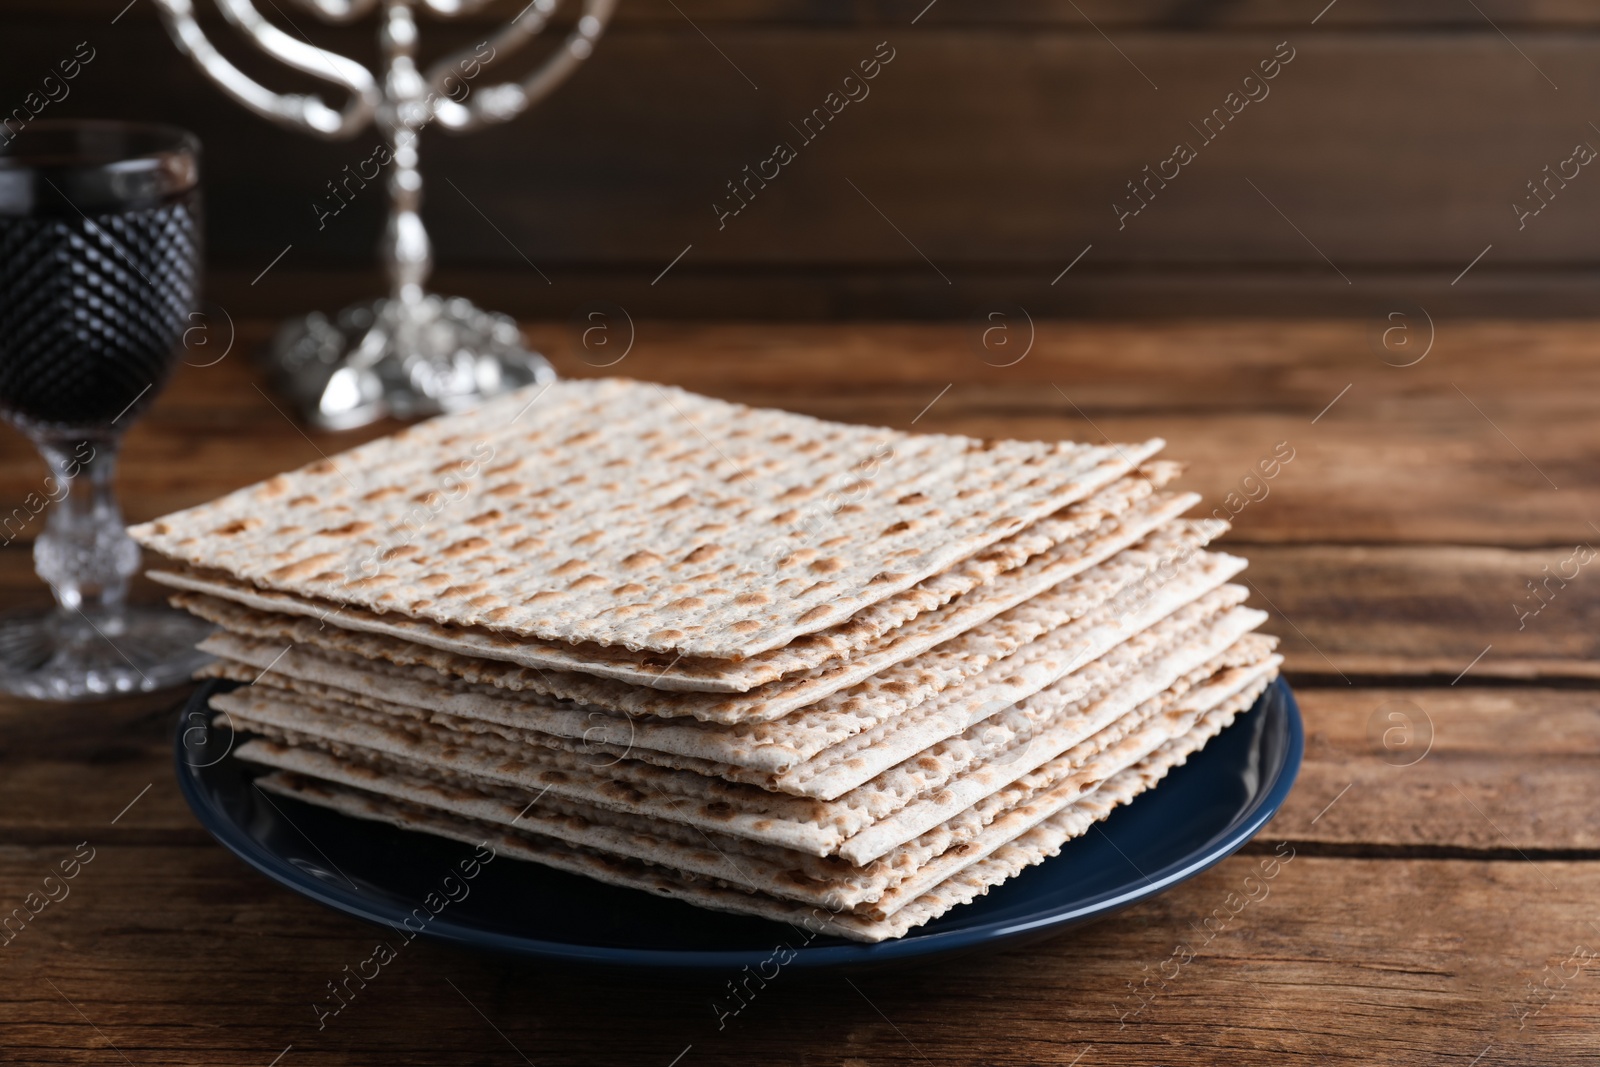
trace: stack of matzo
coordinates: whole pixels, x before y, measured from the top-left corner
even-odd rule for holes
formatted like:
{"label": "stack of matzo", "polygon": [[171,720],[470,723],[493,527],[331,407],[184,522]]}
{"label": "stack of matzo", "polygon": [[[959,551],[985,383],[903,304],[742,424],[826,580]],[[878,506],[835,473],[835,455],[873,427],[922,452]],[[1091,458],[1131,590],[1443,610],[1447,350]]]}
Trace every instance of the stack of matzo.
{"label": "stack of matzo", "polygon": [[899,936],[1039,861],[1156,782],[1252,705],[1280,663],[1234,577],[1245,561],[1203,548],[1225,525],[1179,518],[1199,498],[1167,488],[1178,468],[1152,458],[1163,442],[1115,445],[989,441],[836,424],[625,380],[563,382],[442,418],[133,530],[169,564],[153,576],[177,589],[176,603],[217,624],[210,675],[252,683],[212,698],[250,738],[236,756],[268,768],[259,787],[369,819],[493,846],[505,854],[718,909],[801,922],[865,942]]}

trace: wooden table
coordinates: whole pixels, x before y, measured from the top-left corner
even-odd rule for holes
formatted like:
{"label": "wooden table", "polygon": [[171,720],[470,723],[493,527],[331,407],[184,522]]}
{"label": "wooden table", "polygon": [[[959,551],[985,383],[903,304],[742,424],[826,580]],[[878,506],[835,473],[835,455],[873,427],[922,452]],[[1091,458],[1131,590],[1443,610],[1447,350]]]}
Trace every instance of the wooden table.
{"label": "wooden table", "polygon": [[[1600,1057],[1600,562],[1573,570],[1574,549],[1600,541],[1600,326],[1440,322],[1431,352],[1414,367],[1384,365],[1364,323],[1246,322],[1139,326],[1043,323],[1025,360],[1002,368],[972,326],[643,325],[620,371],[736,399],[851,420],[993,435],[1126,439],[1163,434],[1212,509],[1284,441],[1295,456],[1239,513],[1228,544],[1249,557],[1257,604],[1271,610],[1308,723],[1305,768],[1285,809],[1246,851],[1170,893],[1091,927],[1029,948],[893,973],[782,976],[721,1030],[711,1004],[726,976],[670,981],[535,968],[415,943],[320,1033],[312,1006],[342,967],[369,954],[373,931],[268,883],[210,841],[178,797],[167,748],[176,693],[79,708],[0,702],[0,912],[19,906],[61,860],[93,850],[63,900],[50,904],[0,951],[0,1061],[21,1063],[388,1064],[1039,1064],[1583,1064]],[[123,485],[130,520],[197,502],[376,434],[305,435],[270,404],[240,353],[264,332],[253,323],[221,364],[184,369],[129,441]],[[23,500],[45,473],[15,436],[0,440],[0,515]],[[0,552],[0,589],[7,605],[42,600],[21,541]],[[566,374],[589,374],[572,329],[529,328]],[[1293,857],[1243,909],[1244,879],[1274,852]]]}

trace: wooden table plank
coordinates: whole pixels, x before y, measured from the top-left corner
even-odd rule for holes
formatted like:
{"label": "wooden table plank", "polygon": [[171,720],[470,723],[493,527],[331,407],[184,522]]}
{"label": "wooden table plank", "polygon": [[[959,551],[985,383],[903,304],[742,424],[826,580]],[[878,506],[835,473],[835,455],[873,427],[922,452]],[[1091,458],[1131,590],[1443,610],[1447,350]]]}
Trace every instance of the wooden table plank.
{"label": "wooden table plank", "polygon": [[201,843],[209,841],[180,796],[172,767],[172,734],[188,687],[178,690],[83,705],[58,705],[8,699],[0,707],[0,840],[7,843],[79,840],[103,831],[127,807],[128,814],[117,822],[118,834],[133,834],[132,840]]}
{"label": "wooden table plank", "polygon": [[1267,833],[1295,841],[1392,848],[1403,854],[1479,851],[1509,856],[1564,851],[1600,859],[1600,820],[1589,816],[1600,809],[1600,694],[1591,689],[1481,688],[1465,683],[1457,687],[1373,689],[1338,686],[1300,690],[1307,733],[1306,756],[1295,790]]}
{"label": "wooden table plank", "polygon": [[[1017,950],[888,972],[818,975],[780,971],[733,1016],[724,973],[662,979],[611,973],[587,976],[467,955],[421,941],[411,943],[319,1031],[313,1005],[328,997],[326,985],[394,934],[348,920],[265,882],[216,848],[125,847],[101,839],[64,900],[48,906],[7,948],[6,1047],[26,1063],[115,1063],[114,1045],[132,1063],[268,1064],[287,1048],[284,1067],[361,1061],[400,1065],[450,1062],[639,1065],[746,1064],[792,1057],[802,1063],[1079,1064],[1465,1064],[1492,1047],[1481,1063],[1508,1064],[1581,1063],[1596,1050],[1592,1022],[1600,1008],[1600,962],[1572,959],[1578,947],[1597,954],[1590,863],[1324,859],[1290,851],[1235,857],[1190,883],[1096,926]],[[70,848],[0,848],[0,900],[20,900]]]}
{"label": "wooden table plank", "polygon": [[1236,548],[1251,561],[1243,577],[1255,586],[1254,603],[1274,613],[1267,629],[1281,637],[1291,672],[1327,676],[1339,684],[1363,675],[1433,677],[1447,684],[1467,672],[1466,678],[1600,678],[1600,570],[1592,564],[1579,568],[1573,545],[1534,550],[1440,547],[1252,546]]}
{"label": "wooden table plank", "polygon": [[[1206,496],[1206,510],[1237,511],[1237,538],[1246,542],[1446,543],[1545,547],[1598,536],[1590,522],[1600,522],[1600,443],[1585,398],[1600,388],[1600,338],[1579,326],[1441,325],[1435,353],[1413,368],[1383,366],[1369,347],[1363,323],[1119,326],[1039,322],[1033,351],[1012,367],[986,364],[980,326],[843,326],[843,327],[639,325],[633,350],[608,372],[671,382],[749,403],[772,404],[845,420],[990,435],[1119,439],[1163,435],[1169,454],[1190,464],[1186,484]],[[303,434],[258,390],[261,380],[243,357],[267,333],[267,323],[244,323],[232,353],[216,365],[182,367],[165,395],[129,435],[122,484],[130,521],[152,517],[333,453],[395,427],[381,426],[346,434]],[[45,471],[19,436],[0,434],[0,523],[43,487]],[[529,330],[568,375],[599,374],[573,327],[548,323]],[[1285,441],[1295,457],[1263,489],[1240,484]],[[215,358],[213,348],[192,352],[196,363]]]}

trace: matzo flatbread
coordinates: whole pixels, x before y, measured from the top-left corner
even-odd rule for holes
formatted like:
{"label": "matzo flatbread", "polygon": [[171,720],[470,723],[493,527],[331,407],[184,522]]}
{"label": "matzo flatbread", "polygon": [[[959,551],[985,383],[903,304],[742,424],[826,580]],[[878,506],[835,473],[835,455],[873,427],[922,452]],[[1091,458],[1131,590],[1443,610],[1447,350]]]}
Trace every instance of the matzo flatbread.
{"label": "matzo flatbread", "polygon": [[[1123,615],[1115,595],[1148,569],[1136,559],[1116,580],[1100,581],[1086,575],[918,657],[776,721],[737,725],[734,729],[650,717],[633,718],[570,702],[537,702],[487,685],[457,682],[424,667],[399,668],[337,652],[310,650],[220,632],[201,644],[204,651],[253,667],[254,672],[224,671],[227,677],[270,684],[289,678],[360,693],[362,698],[564,737],[589,739],[795,777],[796,792],[815,794],[838,777],[810,785],[798,766],[859,733],[877,729],[875,740],[885,740],[882,728],[938,696],[942,715],[959,701],[971,709],[1015,702],[1172,613],[1232,576],[1244,563],[1234,557],[1201,553],[1131,612]],[[1242,599],[1244,590],[1234,586],[1229,603]],[[785,783],[773,780],[771,788],[786,789]]]}
{"label": "matzo flatbread", "polygon": [[[286,654],[266,672],[254,665],[222,660],[203,670],[206,676],[242,681],[270,693],[278,689],[310,699],[302,703],[356,720],[407,732],[427,743],[472,747],[493,755],[512,755],[542,747],[584,755],[597,774],[623,758],[774,791],[831,800],[997,712],[1015,699],[982,699],[988,690],[1008,695],[1006,688],[978,687],[967,699],[944,701],[940,715],[902,715],[903,723],[892,718],[873,731],[873,744],[844,744],[836,756],[830,748],[780,775],[711,756],[653,749],[640,742],[654,738],[643,723],[618,726],[613,721],[587,719],[581,710],[543,721],[554,730],[529,729],[525,714],[521,723],[463,716],[386,700],[373,695],[285,674]],[[1075,685],[1086,696],[1106,692],[1135,670],[1149,647],[1141,643],[1138,649],[1083,664],[1083,676]],[[1158,639],[1173,648],[1187,638],[1178,624],[1165,629]],[[707,730],[700,752],[716,752],[717,734]],[[1211,604],[1192,617],[1202,619],[1214,615],[1221,605]]]}
{"label": "matzo flatbread", "polygon": [[[637,694],[635,700],[649,700],[640,690],[753,693],[774,701],[793,689],[779,684],[782,679],[858,681],[879,667],[938,643],[1085,571],[1144,538],[1171,541],[1167,524],[1199,499],[1193,494],[1149,494],[1073,536],[1040,535],[1039,527],[1078,527],[1080,516],[1052,517],[896,598],[867,608],[841,626],[736,663],[692,657],[666,657],[581,643],[539,642],[468,628],[443,628],[427,622],[261,590],[219,575],[151,570],[151,579],[185,591],[173,602],[231,630],[344,648],[368,658],[423,664],[468,678],[483,677],[502,687],[559,693],[584,685],[594,694]],[[1215,519],[1182,525],[1184,536],[1208,542],[1227,528]],[[750,717],[752,701],[709,702],[713,715]],[[572,695],[589,703],[606,704],[602,696]],[[498,666],[501,662],[517,664],[518,671]],[[965,585],[965,595],[945,595]],[[1048,547],[1032,552],[1041,538]]]}
{"label": "matzo flatbread", "polygon": [[[1029,716],[1020,703],[1048,687],[1062,700],[1070,693],[1087,694],[1089,685],[1107,689],[1128,680],[1141,667],[1141,658],[1189,639],[1208,620],[1245,600],[1243,587],[1219,584],[1235,572],[1219,556],[1216,570],[1204,567],[1163,587],[1161,595],[1136,615],[1121,616],[1104,608],[1024,646],[959,685],[942,691],[926,702],[823,751],[792,768],[773,781],[774,788],[830,800],[919,754],[928,754],[940,742],[998,718],[1015,721]],[[1150,641],[1137,640],[1148,633]]]}
{"label": "matzo flatbread", "polygon": [[[966,866],[870,928],[854,927],[868,941],[900,936],[963,903],[967,903],[1029,867],[1058,854],[1064,844],[1085,832],[1090,825],[1158,783],[1171,769],[1182,764],[1251,705],[1255,696],[1244,695],[1206,714],[1187,732],[1164,744],[1135,765],[1117,773],[1080,800],[1051,815],[1039,825],[1005,843],[979,861]],[[1257,682],[1256,696],[1267,683]]]}
{"label": "matzo flatbread", "polygon": [[809,906],[727,886],[715,879],[686,879],[662,867],[588,850],[427,809],[383,800],[362,792],[278,772],[257,781],[266,790],[349,814],[475,844],[488,843],[500,854],[714,909],[772,919],[815,933],[829,933],[864,942],[875,942],[905,934],[1059,851],[1063,844],[1158,782],[1231,721],[1238,709],[1228,706],[1207,714],[1192,731],[1163,745],[1139,763],[1115,775],[1091,793],[899,909],[886,921],[835,910],[838,905]]}
{"label": "matzo flatbread", "polygon": [[316,749],[290,748],[262,740],[250,740],[239,750],[241,759],[476,821],[499,824],[568,844],[667,867],[679,874],[711,879],[804,903],[838,905],[880,919],[1070,803],[1082,798],[1107,778],[1148,755],[1154,748],[1189,729],[1200,714],[1230,701],[1238,708],[1248,707],[1265,681],[1240,698],[1235,686],[1218,678],[1181,696],[1164,697],[1136,726],[1091,739],[1075,748],[1071,774],[1058,773],[1032,790],[1013,788],[985,813],[964,813],[963,824],[951,823],[864,867],[853,867],[835,858],[822,859],[667,822],[622,814],[541,796],[532,801],[520,792],[467,781],[444,781],[407,775],[401,768],[348,761]]}
{"label": "matzo flatbread", "polygon": [[[1091,738],[1052,763],[1048,774],[1032,775],[917,839],[935,854],[872,900],[852,909],[873,919],[887,919],[960,871],[972,865],[1072,804],[1079,802],[1128,767],[1139,764],[1166,745],[1190,735],[1205,716],[1219,708],[1228,719],[1250,708],[1269,683],[1277,663],[1264,663],[1226,671],[1180,698],[1164,700],[1161,710],[1124,732]],[[1212,734],[1227,724],[1220,721]]]}
{"label": "matzo flatbread", "polygon": [[[1221,667],[1207,662],[1227,655],[1228,647],[1267,618],[1262,612],[1240,607],[1224,612],[1214,628],[1188,646],[1167,652],[1147,663],[1142,672],[1086,709],[1087,726],[1074,722],[1061,703],[1075,695],[1074,689],[1051,687],[1017,705],[1022,721],[1031,726],[1011,736],[975,744],[964,736],[960,745],[943,744],[917,758],[917,765],[937,786],[919,789],[920,781],[914,778],[895,793],[905,801],[849,837],[837,853],[858,866],[919,835],[1066,752],[1192,673],[1208,675]],[[931,769],[922,768],[924,758],[933,761]]]}
{"label": "matzo flatbread", "polygon": [[194,567],[215,569],[265,589],[527,638],[590,642],[665,653],[731,659],[748,657],[827,628],[1077,501],[1125,474],[1161,447],[1160,440],[1117,446],[991,441],[851,426],[713,400],[669,387],[609,379],[559,382],[494,399],[468,413],[445,416],[132,530],[142,545]]}
{"label": "matzo flatbread", "polygon": [[[966,599],[919,616],[842,663],[807,671],[738,695],[667,692],[569,672],[537,671],[492,661],[431,651],[412,644],[368,635],[354,636],[338,628],[299,622],[284,630],[266,616],[243,627],[248,635],[285,641],[287,645],[307,644],[364,663],[387,662],[410,668],[416,675],[433,681],[440,675],[520,693],[526,692],[636,716],[671,718],[689,716],[710,723],[747,725],[774,721],[873,679],[881,687],[886,673],[935,648],[943,654],[961,647],[956,640],[985,627],[996,614],[988,605],[971,616]],[[1062,582],[1033,598],[1032,612],[1070,596],[1067,619],[1124,594],[1130,582],[1141,587],[1122,604],[1130,612],[1142,610],[1145,601],[1159,598],[1167,583],[1204,557],[1201,547],[1220,531],[1221,523],[1175,522],[1145,538],[1137,552],[1123,551],[1110,562]]]}
{"label": "matzo flatbread", "polygon": [[[851,840],[910,805],[912,811],[889,831],[866,839],[877,852],[851,860],[859,865],[943,820],[924,820],[929,811],[975,775],[996,790],[1082,739],[1059,731],[1042,730],[1023,758],[1012,762],[1002,753],[981,753],[977,767],[962,774],[972,761],[955,758],[940,762],[932,772],[911,766],[882,776],[832,802],[791,796],[714,778],[656,767],[631,759],[620,760],[597,773],[591,758],[553,749],[487,751],[464,738],[409,731],[362,720],[359,709],[330,710],[307,701],[250,687],[213,696],[212,706],[230,713],[239,727],[290,744],[314,744],[357,754],[370,750],[415,764],[425,776],[429,767],[489,780],[629,813],[673,820],[819,856],[831,855]],[[1143,668],[1135,681],[1098,701],[1108,722],[1154,696],[1222,651],[1244,630],[1258,624],[1262,613],[1236,607],[1219,618],[1216,630]],[[912,822],[920,822],[913,831],[897,837]]]}

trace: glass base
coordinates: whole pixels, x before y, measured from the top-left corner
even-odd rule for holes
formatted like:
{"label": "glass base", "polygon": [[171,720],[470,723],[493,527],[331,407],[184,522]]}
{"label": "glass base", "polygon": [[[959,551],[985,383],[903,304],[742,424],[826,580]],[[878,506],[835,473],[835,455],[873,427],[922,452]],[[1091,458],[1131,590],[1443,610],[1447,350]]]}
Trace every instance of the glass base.
{"label": "glass base", "polygon": [[214,629],[201,619],[164,607],[129,607],[116,616],[91,619],[82,613],[58,609],[40,615],[0,618],[0,692],[51,701],[88,701],[167,688],[189,681],[194,671],[212,659],[194,647]]}
{"label": "glass base", "polygon": [[467,409],[492,396],[556,378],[554,369],[542,356],[526,348],[515,321],[502,314],[483,311],[462,298],[427,294],[413,304],[387,299],[351,306],[331,318],[318,312],[283,325],[266,355],[277,386],[289,396],[303,422],[322,430],[349,430],[386,417],[411,419]]}

